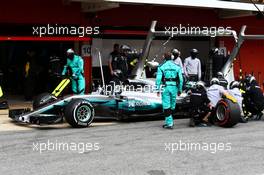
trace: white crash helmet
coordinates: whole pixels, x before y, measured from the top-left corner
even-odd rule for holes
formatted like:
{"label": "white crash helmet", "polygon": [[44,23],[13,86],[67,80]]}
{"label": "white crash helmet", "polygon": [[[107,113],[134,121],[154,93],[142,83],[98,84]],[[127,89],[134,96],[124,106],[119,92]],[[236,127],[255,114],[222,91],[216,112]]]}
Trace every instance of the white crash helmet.
{"label": "white crash helmet", "polygon": [[211,85],[216,84],[220,84],[220,83],[219,79],[214,77],[214,78],[211,79],[210,83]]}
{"label": "white crash helmet", "polygon": [[221,72],[217,72],[217,76],[220,77],[224,77],[224,74]]}
{"label": "white crash helmet", "polygon": [[246,76],[246,83],[247,81],[250,85],[254,80],[256,80],[254,76],[250,74]]}
{"label": "white crash helmet", "polygon": [[67,50],[68,55],[69,54],[74,53],[74,50],[70,48],[70,49]]}
{"label": "white crash helmet", "polygon": [[240,85],[238,81],[232,81],[230,84],[229,88],[231,89],[238,88],[239,88],[239,84]]}
{"label": "white crash helmet", "polygon": [[180,53],[178,49],[174,48],[175,49],[172,49],[171,53],[174,54],[179,54]]}
{"label": "white crash helmet", "polygon": [[206,89],[205,84],[203,81],[198,81],[196,84],[196,88],[202,89]]}

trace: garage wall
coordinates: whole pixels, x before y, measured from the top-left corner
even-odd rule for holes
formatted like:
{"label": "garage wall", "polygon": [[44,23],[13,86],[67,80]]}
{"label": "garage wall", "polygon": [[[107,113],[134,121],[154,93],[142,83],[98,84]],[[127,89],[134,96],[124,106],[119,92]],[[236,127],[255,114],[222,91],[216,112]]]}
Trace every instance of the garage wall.
{"label": "garage wall", "polygon": [[81,3],[66,3],[62,0],[9,0],[1,1],[0,8],[0,23],[16,24],[20,23],[27,24],[45,24],[49,23],[54,24],[52,23],[65,24],[80,24],[83,18],[81,11]]}
{"label": "garage wall", "polygon": [[[259,83],[262,87],[263,89],[264,77],[264,73],[263,69],[264,65],[264,58],[263,54],[264,46],[264,40],[251,40],[253,41],[246,40],[242,46],[236,61],[235,62],[235,75],[237,79],[239,76],[239,69],[241,68],[243,72],[243,74],[253,73],[256,77]],[[240,30],[242,26],[242,25],[246,25],[247,27],[245,34],[255,34],[253,35],[259,34],[264,34],[264,19],[258,19],[257,20],[255,16],[251,16],[249,17],[244,17],[219,20],[220,24],[226,25],[230,25],[235,30],[236,30],[238,34]],[[234,44],[233,40],[224,38],[220,39],[224,42],[225,46],[231,51],[234,45]]]}
{"label": "garage wall", "polygon": [[218,22],[218,18],[217,11],[213,9],[191,8],[174,7],[164,6],[142,5],[128,5],[120,4],[120,8],[116,8],[103,11],[97,13],[97,23],[95,23],[99,25],[110,26],[149,26],[152,20],[156,20],[159,21],[159,25],[169,25],[182,24],[186,25],[188,24],[202,26],[217,26]]}

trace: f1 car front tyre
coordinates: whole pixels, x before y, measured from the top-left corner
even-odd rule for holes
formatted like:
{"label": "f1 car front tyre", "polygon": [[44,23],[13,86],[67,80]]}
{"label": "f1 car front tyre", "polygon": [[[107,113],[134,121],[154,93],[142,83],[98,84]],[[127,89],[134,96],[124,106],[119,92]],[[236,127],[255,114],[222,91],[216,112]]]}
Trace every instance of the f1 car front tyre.
{"label": "f1 car front tyre", "polygon": [[219,101],[216,107],[215,114],[214,123],[219,126],[224,127],[232,127],[236,125],[239,121],[241,116],[240,108],[238,104],[231,101],[227,99],[223,99]]}
{"label": "f1 car front tyre", "polygon": [[48,93],[43,93],[37,96],[36,97],[33,101],[33,109],[36,109],[45,105],[55,100],[56,100],[56,96],[55,98],[52,94]]}
{"label": "f1 car front tyre", "polygon": [[66,106],[65,111],[65,118],[66,120],[72,127],[77,128],[82,128],[87,127],[90,125],[94,118],[94,109],[92,105],[87,100],[81,99],[74,99]]}

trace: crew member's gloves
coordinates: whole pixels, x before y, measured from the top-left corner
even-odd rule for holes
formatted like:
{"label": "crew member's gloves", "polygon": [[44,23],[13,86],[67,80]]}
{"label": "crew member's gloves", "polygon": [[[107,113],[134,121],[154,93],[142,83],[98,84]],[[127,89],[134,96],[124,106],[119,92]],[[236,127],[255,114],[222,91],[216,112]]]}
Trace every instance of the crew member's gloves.
{"label": "crew member's gloves", "polygon": [[76,80],[77,79],[79,78],[74,74],[72,74],[72,78]]}

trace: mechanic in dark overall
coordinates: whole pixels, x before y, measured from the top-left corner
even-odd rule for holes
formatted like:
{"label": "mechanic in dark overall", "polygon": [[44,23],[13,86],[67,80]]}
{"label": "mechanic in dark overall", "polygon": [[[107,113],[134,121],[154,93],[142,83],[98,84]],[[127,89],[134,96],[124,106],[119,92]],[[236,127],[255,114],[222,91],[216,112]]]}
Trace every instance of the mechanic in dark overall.
{"label": "mechanic in dark overall", "polygon": [[182,93],[182,89],[183,81],[181,68],[177,65],[174,62],[171,57],[171,53],[165,53],[164,56],[165,61],[158,67],[156,79],[156,86],[158,91],[157,95],[160,96],[160,92],[162,91],[162,104],[163,110],[165,117],[165,123],[162,127],[168,129],[173,129],[174,121],[173,123],[173,118],[172,114],[175,109],[176,105],[176,100],[177,94],[181,94]]}
{"label": "mechanic in dark overall", "polygon": [[74,94],[84,94],[85,90],[85,86],[84,69],[84,65],[83,60],[80,56],[76,55],[72,49],[68,49],[67,52],[67,62],[63,69],[62,74],[63,76],[67,74],[67,71],[70,75],[70,77],[72,85],[72,90]]}
{"label": "mechanic in dark overall", "polygon": [[221,52],[219,48],[215,48],[215,47],[211,49],[209,53],[209,56],[212,61],[212,69],[213,77],[218,77],[218,72],[220,72],[222,67],[223,67],[227,60],[228,60],[228,56],[225,56],[223,52]]}
{"label": "mechanic in dark overall", "polygon": [[127,78],[128,68],[127,62],[127,58],[125,50],[122,45],[119,49],[119,45],[117,44],[115,44],[114,47],[114,51],[110,53],[110,55],[109,62],[108,62],[111,75],[112,75],[112,81],[116,83],[120,83],[124,82]]}
{"label": "mechanic in dark overall", "polygon": [[41,68],[38,62],[38,58],[37,58],[35,50],[31,49],[30,48],[27,52],[26,63],[25,61],[24,68],[24,77],[25,75],[24,84],[24,90],[25,100],[32,100],[33,97],[36,91],[37,82]]}
{"label": "mechanic in dark overall", "polygon": [[253,115],[257,115],[255,116],[255,120],[260,120],[263,115],[262,111],[264,110],[264,98],[263,93],[254,76],[250,75],[247,75],[245,79],[246,87],[246,91],[244,95],[243,94],[245,107],[247,110],[247,112],[249,112]]}
{"label": "mechanic in dark overall", "polygon": [[209,116],[211,115],[211,111],[210,100],[208,99],[207,92],[205,85],[205,83],[201,81],[198,81],[195,86],[195,88],[192,88],[190,94],[190,103],[191,101],[190,108],[190,117],[191,115],[189,126],[192,127],[198,126],[200,127],[204,127],[211,126],[208,121]]}
{"label": "mechanic in dark overall", "polygon": [[[113,49],[113,50],[109,55],[108,64],[111,76],[112,74],[113,76],[114,72],[113,65],[113,61],[117,60],[116,59],[116,56],[117,58],[120,54],[119,49],[119,44],[114,44]],[[115,67],[115,64],[114,65]]]}
{"label": "mechanic in dark overall", "polygon": [[199,58],[197,58],[198,53],[199,53],[197,49],[192,49],[190,52],[190,57],[186,58],[184,61],[184,71],[186,78],[187,76],[188,81],[194,81],[196,82],[200,80],[201,78],[201,63]]}

